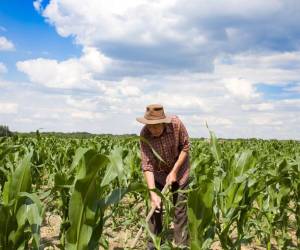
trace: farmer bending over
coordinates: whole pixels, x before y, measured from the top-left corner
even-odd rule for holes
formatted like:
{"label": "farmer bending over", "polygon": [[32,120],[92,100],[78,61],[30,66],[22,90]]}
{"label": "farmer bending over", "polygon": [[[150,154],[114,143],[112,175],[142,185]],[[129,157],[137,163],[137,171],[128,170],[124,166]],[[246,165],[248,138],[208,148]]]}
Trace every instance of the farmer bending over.
{"label": "farmer bending over", "polygon": [[[142,141],[141,144],[142,169],[149,189],[156,189],[162,190],[165,184],[171,185],[173,194],[173,203],[175,207],[174,226],[174,241],[176,245],[187,246],[187,222],[186,203],[181,201],[186,201],[186,194],[174,192],[187,188],[189,180],[189,138],[185,127],[181,121],[177,116],[166,116],[162,105],[156,104],[147,106],[144,117],[138,118],[136,120],[146,125],[142,129],[140,135],[146,139],[163,160],[163,162],[156,157],[148,144]],[[151,232],[157,235],[162,231],[162,212],[161,197],[154,192],[150,193],[152,207],[156,207],[156,210],[150,220],[149,225]],[[151,240],[148,241],[148,249],[155,249]]]}

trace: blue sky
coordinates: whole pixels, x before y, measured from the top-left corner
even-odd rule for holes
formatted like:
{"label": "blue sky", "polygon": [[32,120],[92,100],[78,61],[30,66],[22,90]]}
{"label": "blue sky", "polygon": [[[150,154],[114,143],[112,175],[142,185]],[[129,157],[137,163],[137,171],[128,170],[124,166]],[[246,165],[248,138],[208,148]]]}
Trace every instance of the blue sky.
{"label": "blue sky", "polygon": [[7,79],[16,80],[22,80],[23,75],[16,69],[15,65],[16,61],[39,57],[49,56],[58,60],[63,60],[70,57],[80,55],[80,46],[74,44],[72,38],[63,38],[57,34],[54,28],[50,26],[40,14],[33,8],[33,1],[27,0],[22,1],[14,0],[1,0],[0,7],[0,20],[2,29],[0,29],[0,35],[8,38],[14,42],[15,53],[3,51],[1,53],[1,61],[7,65],[11,74],[7,74]]}
{"label": "blue sky", "polygon": [[239,137],[284,138],[300,139],[298,125],[300,121],[300,33],[299,21],[300,2],[296,0],[247,1],[243,0],[206,1],[202,0],[165,0],[99,1],[87,0],[83,6],[80,0],[71,1],[65,0],[34,1],[0,0],[0,124],[7,124],[12,130],[33,131],[41,127],[48,131],[84,131],[100,133],[138,133],[142,126],[135,121],[135,117],[143,115],[144,107],[151,103],[162,103],[169,114],[181,116],[192,137],[207,136],[206,121],[219,137],[234,138]]}

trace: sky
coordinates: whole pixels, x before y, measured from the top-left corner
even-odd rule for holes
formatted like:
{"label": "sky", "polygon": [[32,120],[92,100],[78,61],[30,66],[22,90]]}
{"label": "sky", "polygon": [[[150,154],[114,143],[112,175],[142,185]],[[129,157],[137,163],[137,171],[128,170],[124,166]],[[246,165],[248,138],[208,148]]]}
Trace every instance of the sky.
{"label": "sky", "polygon": [[205,124],[219,137],[226,138],[300,139],[300,0],[209,0],[84,0],[35,0],[0,0],[0,124],[8,125],[10,130],[26,132],[35,130],[68,132],[83,131],[94,133],[111,133],[115,134],[134,133],[139,134],[142,127],[134,118],[144,115],[146,104],[161,103],[168,115],[177,115],[184,123],[191,137],[208,137],[208,131]]}

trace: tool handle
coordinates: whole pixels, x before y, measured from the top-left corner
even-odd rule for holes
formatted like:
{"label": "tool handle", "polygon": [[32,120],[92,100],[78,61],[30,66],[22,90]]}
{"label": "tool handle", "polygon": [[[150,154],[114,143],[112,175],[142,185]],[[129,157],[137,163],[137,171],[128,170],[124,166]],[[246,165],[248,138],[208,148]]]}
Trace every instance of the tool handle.
{"label": "tool handle", "polygon": [[[143,231],[143,227],[142,225],[138,232],[131,246],[131,248],[134,248],[136,246],[137,242],[139,239]],[[148,223],[151,217],[155,211],[156,207],[152,207],[146,218],[146,223]],[[169,185],[167,184],[166,184],[161,192],[163,195],[167,190]]]}

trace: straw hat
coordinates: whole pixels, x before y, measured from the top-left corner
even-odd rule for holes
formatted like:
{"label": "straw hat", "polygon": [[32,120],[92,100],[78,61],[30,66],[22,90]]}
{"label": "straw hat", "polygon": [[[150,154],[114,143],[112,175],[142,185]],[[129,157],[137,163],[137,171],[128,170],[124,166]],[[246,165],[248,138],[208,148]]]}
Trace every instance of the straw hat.
{"label": "straw hat", "polygon": [[144,117],[140,117],[136,118],[137,121],[144,124],[152,124],[167,123],[171,123],[171,117],[165,115],[163,106],[159,104],[151,104],[146,107],[146,111],[145,112]]}

